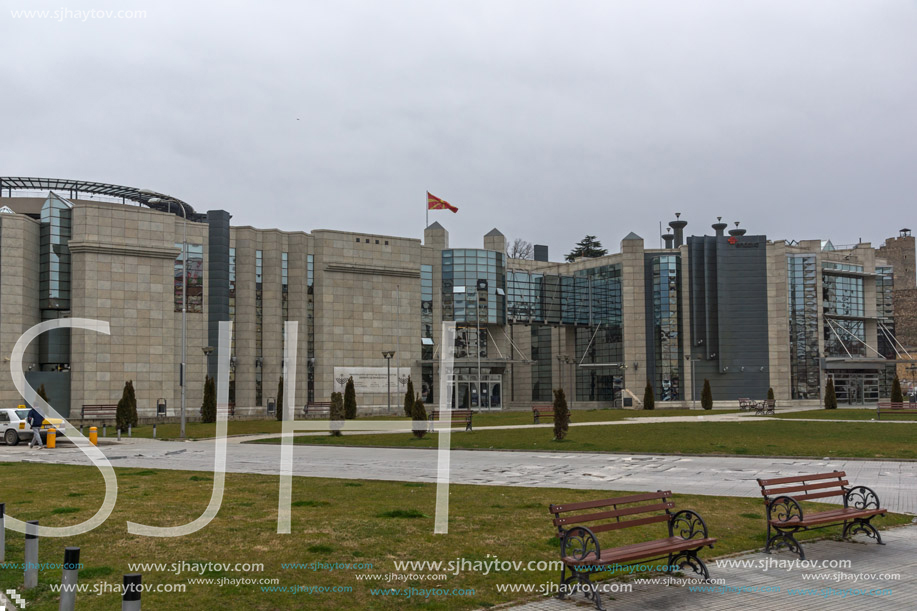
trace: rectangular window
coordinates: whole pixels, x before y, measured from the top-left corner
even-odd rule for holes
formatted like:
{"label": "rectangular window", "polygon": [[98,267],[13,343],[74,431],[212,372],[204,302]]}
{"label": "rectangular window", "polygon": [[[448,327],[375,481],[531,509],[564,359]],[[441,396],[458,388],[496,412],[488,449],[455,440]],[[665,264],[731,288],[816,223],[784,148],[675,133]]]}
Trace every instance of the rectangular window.
{"label": "rectangular window", "polygon": [[[199,244],[186,244],[185,249],[188,257],[185,280],[187,287],[186,312],[193,313],[202,313],[204,288],[203,281],[203,246]],[[183,289],[182,274],[182,256],[180,252],[174,263],[174,276],[175,280],[174,289],[174,312],[182,312],[182,293]],[[182,244],[176,242],[175,246],[181,251]]]}

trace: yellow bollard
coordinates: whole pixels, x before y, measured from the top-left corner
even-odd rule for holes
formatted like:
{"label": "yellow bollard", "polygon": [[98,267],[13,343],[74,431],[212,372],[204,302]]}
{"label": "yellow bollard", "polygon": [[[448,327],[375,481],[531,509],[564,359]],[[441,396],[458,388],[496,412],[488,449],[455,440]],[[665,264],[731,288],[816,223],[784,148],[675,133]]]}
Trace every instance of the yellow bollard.
{"label": "yellow bollard", "polygon": [[46,440],[46,444],[47,448],[52,449],[56,448],[56,429],[52,427],[48,430]]}
{"label": "yellow bollard", "polygon": [[93,445],[97,445],[97,437],[98,439],[97,427],[90,427],[89,440]]}

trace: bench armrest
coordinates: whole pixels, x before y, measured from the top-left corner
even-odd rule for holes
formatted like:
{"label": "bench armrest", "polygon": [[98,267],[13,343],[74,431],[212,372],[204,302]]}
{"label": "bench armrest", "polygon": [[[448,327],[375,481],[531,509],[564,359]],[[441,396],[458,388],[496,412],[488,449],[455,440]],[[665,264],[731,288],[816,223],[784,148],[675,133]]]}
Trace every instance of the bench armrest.
{"label": "bench armrest", "polygon": [[577,561],[585,560],[590,554],[594,554],[594,559],[597,563],[601,555],[600,545],[595,535],[588,527],[580,526],[576,526],[564,532],[561,542],[561,558],[570,557]]}
{"label": "bench armrest", "polygon": [[679,537],[685,540],[689,540],[697,538],[705,540],[708,536],[708,529],[706,524],[699,514],[690,510],[680,510],[672,516],[669,523],[670,527],[670,535]]}
{"label": "bench armrest", "polygon": [[767,506],[767,518],[769,522],[773,520],[781,522],[786,522],[794,519],[803,520],[803,510],[797,501],[789,495],[782,495],[768,501]]}
{"label": "bench armrest", "polygon": [[844,497],[844,506],[859,509],[880,509],[880,502],[876,493],[870,488],[863,486],[856,486],[846,490]]}

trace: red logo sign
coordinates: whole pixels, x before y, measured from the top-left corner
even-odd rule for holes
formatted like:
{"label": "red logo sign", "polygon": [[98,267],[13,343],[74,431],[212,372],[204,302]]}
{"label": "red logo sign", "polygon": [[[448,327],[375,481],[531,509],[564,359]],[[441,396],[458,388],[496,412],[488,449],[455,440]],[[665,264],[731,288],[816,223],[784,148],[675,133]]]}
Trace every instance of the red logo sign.
{"label": "red logo sign", "polygon": [[732,236],[728,238],[727,242],[731,245],[735,245],[737,242],[737,240],[735,236]]}

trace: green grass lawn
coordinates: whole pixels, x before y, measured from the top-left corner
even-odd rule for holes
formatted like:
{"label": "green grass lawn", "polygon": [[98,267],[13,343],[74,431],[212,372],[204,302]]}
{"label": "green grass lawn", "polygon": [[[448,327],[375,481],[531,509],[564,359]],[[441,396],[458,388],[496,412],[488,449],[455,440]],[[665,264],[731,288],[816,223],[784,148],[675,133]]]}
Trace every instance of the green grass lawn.
{"label": "green grass lawn", "polygon": [[[740,422],[703,422],[653,423],[636,425],[572,427],[563,441],[554,441],[552,428],[539,428],[474,431],[453,431],[451,446],[455,449],[497,449],[643,453],[787,456],[814,457],[917,458],[917,448],[914,444],[916,430],[910,425],[899,423],[821,423],[772,420]],[[410,433],[380,434],[345,434],[340,437],[322,436],[297,436],[294,442],[305,444],[414,447],[436,447],[438,442],[435,433],[417,441]],[[279,444],[279,438],[259,441]]]}
{"label": "green grass lawn", "polygon": [[[628,418],[688,416],[708,416],[712,414],[733,413],[738,410],[720,410],[712,411],[679,409],[675,410],[633,410],[611,409],[593,409],[589,410],[574,410],[573,414],[574,422],[594,422],[622,420]],[[503,426],[534,423],[530,411],[508,411],[506,412],[481,412],[474,416],[475,426]],[[228,425],[228,435],[273,434],[282,432],[281,423],[275,419],[268,420],[229,420]],[[186,437],[190,439],[202,439],[215,437],[215,423],[186,423]],[[166,439],[179,439],[179,424],[175,423],[157,425],[157,438]],[[143,438],[152,438],[152,425],[133,428],[131,436]],[[401,416],[377,416],[364,419],[379,420],[408,419]],[[110,426],[107,434],[112,437],[116,436],[116,430]],[[101,426],[98,432],[101,436]],[[88,427],[85,432],[88,436]]]}
{"label": "green grass lawn", "polygon": [[[547,508],[550,503],[581,501],[631,493],[534,488],[450,486],[450,534],[434,535],[435,484],[293,478],[292,535],[276,535],[278,479],[267,475],[228,474],[223,505],[217,517],[201,531],[181,538],[145,538],[126,533],[127,520],[162,526],[183,524],[200,516],[210,497],[213,474],[143,469],[118,469],[119,495],[114,513],[100,528],[76,537],[40,539],[40,562],[62,562],[65,546],[81,547],[80,584],[120,583],[131,562],[164,563],[163,569],[142,571],[144,584],[186,584],[185,593],[143,593],[143,608],[160,610],[233,609],[473,609],[508,602],[513,596],[496,592],[498,583],[543,583],[558,578],[554,571],[465,572],[440,579],[407,581],[391,587],[440,588],[474,588],[474,596],[395,597],[373,595],[371,590],[384,583],[358,580],[356,575],[392,573],[395,560],[488,560],[488,554],[510,561],[549,561],[558,558],[558,544]],[[49,526],[73,525],[93,515],[104,493],[101,477],[95,468],[0,462],[0,481],[25,481],[37,484],[3,487],[7,515]],[[676,508],[690,508],[702,514],[718,544],[700,555],[704,559],[763,546],[765,533],[761,499],[675,495]],[[278,578],[280,586],[352,587],[351,593],[263,593],[260,585],[205,585],[188,583],[197,578]],[[38,588],[25,593],[29,610],[57,610],[59,600],[47,584],[60,582],[60,570],[41,570]],[[261,563],[263,572],[212,570],[203,574],[177,573],[171,564],[178,563]],[[604,534],[609,546],[660,537],[666,528],[657,524]],[[77,607],[80,611],[119,609],[119,594],[78,594]],[[282,563],[314,563],[371,563],[372,569],[321,570],[282,568]],[[7,530],[6,562],[23,561],[23,535]],[[0,588],[22,587],[22,570],[0,568]],[[894,514],[876,522],[880,525],[904,524],[911,518]]]}
{"label": "green grass lawn", "polygon": [[[838,420],[858,420],[862,421],[877,420],[877,414],[876,409],[840,409],[828,410],[826,409],[784,413],[776,412],[775,417],[785,419],[815,419]],[[917,421],[917,410],[908,413],[896,414],[892,415],[888,414],[883,414],[881,418],[881,422],[890,421]]]}

